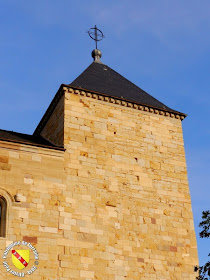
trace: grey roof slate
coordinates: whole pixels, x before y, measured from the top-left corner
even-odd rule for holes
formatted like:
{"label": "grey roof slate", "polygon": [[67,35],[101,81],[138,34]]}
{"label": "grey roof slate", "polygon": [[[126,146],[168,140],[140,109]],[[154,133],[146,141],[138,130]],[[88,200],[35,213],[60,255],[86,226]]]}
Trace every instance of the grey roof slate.
{"label": "grey roof slate", "polygon": [[172,112],[177,112],[156,99],[146,92],[128,80],[105,64],[96,62],[94,62],[88,66],[86,70],[79,75],[70,85],[76,87],[85,89],[97,92],[106,94],[110,96],[116,97],[140,104],[146,105],[157,108]]}
{"label": "grey roof slate", "polygon": [[7,141],[11,142],[20,143],[28,145],[38,146],[43,147],[55,149],[59,149],[63,150],[63,148],[58,146],[54,145],[39,135],[38,136],[25,134],[11,131],[5,130],[0,129],[0,141]]}

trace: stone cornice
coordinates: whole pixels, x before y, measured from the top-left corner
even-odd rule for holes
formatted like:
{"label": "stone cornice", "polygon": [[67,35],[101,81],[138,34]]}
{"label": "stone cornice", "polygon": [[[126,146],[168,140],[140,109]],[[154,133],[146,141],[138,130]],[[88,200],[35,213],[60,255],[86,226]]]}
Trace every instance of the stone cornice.
{"label": "stone cornice", "polygon": [[169,117],[177,119],[183,120],[187,115],[177,111],[174,111],[166,110],[150,106],[144,104],[140,104],[116,97],[106,95],[106,94],[96,92],[71,86],[72,85],[68,85],[62,84],[59,89],[49,106],[33,134],[35,135],[39,135],[45,126],[47,122],[52,114],[56,106],[60,99],[64,94],[65,90],[66,91],[72,94],[75,94],[87,97],[106,102],[122,106],[139,110],[152,113],[155,114]]}
{"label": "stone cornice", "polygon": [[63,89],[71,93],[79,95],[84,96],[102,101],[127,107],[156,114],[178,119],[183,120],[187,115],[183,113],[177,111],[173,111],[161,109],[156,107],[149,106],[144,104],[140,104],[123,99],[96,92],[78,88],[77,87],[73,87],[69,85],[64,85]]}

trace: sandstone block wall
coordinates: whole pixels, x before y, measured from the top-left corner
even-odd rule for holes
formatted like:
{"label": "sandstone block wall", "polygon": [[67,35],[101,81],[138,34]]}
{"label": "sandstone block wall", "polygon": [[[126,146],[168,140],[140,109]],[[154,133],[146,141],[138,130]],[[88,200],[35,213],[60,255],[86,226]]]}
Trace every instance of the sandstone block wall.
{"label": "sandstone block wall", "polygon": [[[66,93],[65,122],[64,142],[69,161],[66,167],[67,176],[67,187],[73,194],[73,201],[70,209],[72,216],[76,223],[68,232],[76,242],[87,242],[89,246],[85,251],[80,247],[80,257],[72,268],[76,271],[80,270],[80,278],[109,279],[195,279],[194,267],[198,262],[196,244],[188,183],[182,132],[181,120],[127,108],[115,105],[83,96]],[[74,264],[74,255],[70,261]],[[88,259],[83,265],[84,257]]]}
{"label": "sandstone block wall", "polygon": [[[58,246],[58,239],[62,234],[59,230],[60,209],[60,202],[64,200],[66,184],[65,184],[64,161],[63,152],[12,143],[7,143],[0,141],[0,195],[6,196],[8,203],[8,221],[7,234],[6,238],[0,237],[0,279],[19,279],[19,278],[8,273],[3,266],[3,253],[6,247],[15,241],[23,241],[30,242],[37,250],[39,254],[39,263],[37,271],[32,274],[20,279],[34,279],[38,280],[53,279],[58,279],[59,271],[59,267],[58,254],[64,251],[63,246]],[[13,270],[20,271],[13,265],[11,251],[7,258],[8,263]],[[15,202],[14,197],[17,193],[21,194],[21,202]],[[32,253],[30,253],[31,260],[29,266],[34,262],[34,258]],[[28,249],[23,246],[22,249]]]}
{"label": "sandstone block wall", "polygon": [[[134,280],[195,279],[194,266],[198,264],[197,252],[183,143],[181,121],[177,119],[136,110],[78,95],[66,91],[64,105],[64,142],[65,152],[14,144],[1,143],[0,154],[0,167],[1,188],[9,193],[11,202],[9,214],[9,223],[7,237],[0,240],[1,255],[6,245],[17,240],[30,240],[40,254],[40,262],[37,270],[26,279],[50,280],[85,279]],[[50,135],[52,143],[57,138],[51,117],[42,135]],[[11,198],[18,192],[22,194],[22,203],[15,203]],[[2,279],[14,279],[14,276],[9,276],[0,263]]]}
{"label": "sandstone block wall", "polygon": [[53,144],[60,146],[63,146],[64,138],[64,96],[62,96],[55,109],[52,114],[47,123],[43,129],[40,135],[46,139]]}

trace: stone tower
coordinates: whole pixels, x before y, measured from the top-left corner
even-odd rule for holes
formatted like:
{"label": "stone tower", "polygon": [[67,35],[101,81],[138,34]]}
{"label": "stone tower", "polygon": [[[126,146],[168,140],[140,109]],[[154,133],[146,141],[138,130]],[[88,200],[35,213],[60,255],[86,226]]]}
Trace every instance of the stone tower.
{"label": "stone tower", "polygon": [[[1,255],[5,254],[5,248],[13,242],[22,241],[32,244],[39,254],[37,268],[30,276],[26,273],[35,261],[35,256],[31,253],[28,265],[22,269],[17,268],[13,261],[13,253],[9,251],[6,258],[10,271],[0,264],[1,279],[14,279],[11,270],[25,273],[26,279],[51,280],[87,279],[106,280],[195,280],[194,266],[198,264],[196,242],[188,183],[181,121],[187,116],[166,106],[104,64],[100,60],[101,52],[93,52],[94,62],[74,81],[68,85],[61,85],[34,133],[30,135],[0,130],[0,154],[1,236],[0,241]],[[17,245],[17,249],[24,249],[22,245]]]}

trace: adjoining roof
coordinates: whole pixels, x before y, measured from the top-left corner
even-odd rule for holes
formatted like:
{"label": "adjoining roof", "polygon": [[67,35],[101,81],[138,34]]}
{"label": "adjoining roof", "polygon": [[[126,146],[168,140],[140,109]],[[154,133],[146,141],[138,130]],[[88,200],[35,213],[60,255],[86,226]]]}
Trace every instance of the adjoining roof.
{"label": "adjoining roof", "polygon": [[38,134],[38,136],[25,134],[15,132],[11,131],[3,130],[0,129],[0,141],[6,141],[18,143],[28,145],[37,146],[45,148],[55,149],[60,150],[64,150],[64,148],[56,146],[51,143]]}
{"label": "adjoining roof", "polygon": [[94,61],[90,66],[69,85],[72,86],[106,94],[110,96],[117,97],[121,99],[124,99],[128,101],[135,102],[139,104],[146,105],[156,108],[162,109],[169,112],[180,113],[168,107],[137,86],[122,76],[105,64]]}

